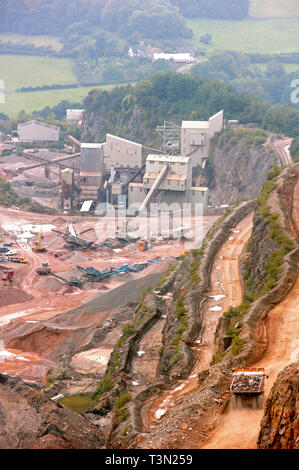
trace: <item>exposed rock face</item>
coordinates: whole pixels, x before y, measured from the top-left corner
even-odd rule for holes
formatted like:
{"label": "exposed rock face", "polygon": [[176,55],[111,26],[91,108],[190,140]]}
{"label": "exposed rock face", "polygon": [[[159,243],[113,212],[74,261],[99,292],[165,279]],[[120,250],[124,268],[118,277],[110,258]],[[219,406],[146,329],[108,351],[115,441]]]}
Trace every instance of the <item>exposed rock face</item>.
{"label": "exposed rock face", "polygon": [[87,420],[84,416],[74,413],[70,410],[61,406],[50,400],[36,387],[14,378],[0,374],[0,449],[99,449],[103,447],[105,442],[101,431]]}
{"label": "exposed rock face", "polygon": [[253,144],[247,144],[251,132],[253,135],[256,129],[247,129],[249,136],[245,137],[238,133],[242,131],[230,131],[233,135],[224,145],[219,138],[214,147],[212,160],[215,172],[215,177],[213,182],[213,186],[210,191],[210,195],[211,203],[217,205],[226,203],[234,203],[238,201],[254,198],[260,191],[266,178],[267,173],[272,169],[273,164],[278,162],[278,158],[274,151],[268,146],[258,143],[254,144],[254,136],[251,136]]}
{"label": "exposed rock face", "polygon": [[258,441],[258,448],[263,449],[299,449],[299,361],[284,369],[279,375],[272,389],[269,397],[266,403],[264,416],[261,425],[261,429]]}

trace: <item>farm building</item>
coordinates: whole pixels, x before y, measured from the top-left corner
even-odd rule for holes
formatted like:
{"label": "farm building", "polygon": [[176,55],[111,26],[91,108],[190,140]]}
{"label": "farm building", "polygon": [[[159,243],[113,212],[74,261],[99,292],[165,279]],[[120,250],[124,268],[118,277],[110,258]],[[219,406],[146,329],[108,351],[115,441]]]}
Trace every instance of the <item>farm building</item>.
{"label": "farm building", "polygon": [[189,53],[154,53],[153,55],[153,59],[154,61],[159,60],[164,60],[168,61],[172,60],[176,63],[181,63],[190,64],[195,62],[195,58]]}

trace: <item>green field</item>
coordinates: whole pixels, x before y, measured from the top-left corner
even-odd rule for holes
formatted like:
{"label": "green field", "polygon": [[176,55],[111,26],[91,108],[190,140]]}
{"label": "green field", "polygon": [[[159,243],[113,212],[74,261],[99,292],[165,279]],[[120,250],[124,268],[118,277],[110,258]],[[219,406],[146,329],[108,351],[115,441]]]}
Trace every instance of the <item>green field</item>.
{"label": "green field", "polygon": [[78,82],[77,78],[72,69],[72,61],[69,59],[64,59],[35,56],[11,55],[0,55],[0,68],[1,74],[0,79],[4,81],[6,92],[14,91],[22,87],[36,87],[46,85],[52,85],[57,84],[61,85],[68,84],[73,84]]}
{"label": "green field", "polygon": [[293,18],[299,15],[299,4],[298,0],[250,0],[250,6],[249,15],[254,18],[259,18],[263,19],[268,18]]}
{"label": "green field", "polygon": [[53,107],[62,101],[67,100],[71,102],[82,102],[92,88],[110,89],[117,85],[104,85],[97,87],[81,87],[70,89],[51,90],[43,91],[20,93],[22,92],[10,92],[5,94],[5,103],[0,105],[0,113],[3,113],[10,117],[16,117],[22,109],[29,114],[33,111],[38,111],[47,106]]}
{"label": "green field", "polygon": [[[287,64],[289,63],[281,63],[285,70],[288,74],[294,72],[299,72],[299,63],[297,64],[293,63]],[[259,64],[253,64],[256,65],[262,69],[264,72],[267,68],[268,64],[262,63],[264,64],[257,63]],[[298,76],[299,78],[299,73]]]}
{"label": "green field", "polygon": [[50,47],[54,51],[59,51],[62,49],[63,45],[58,38],[50,36],[45,35],[35,36],[30,36],[19,34],[6,33],[2,33],[0,36],[0,43],[11,43],[15,45],[33,45],[36,47]]}
{"label": "green field", "polygon": [[16,90],[25,87],[37,87],[45,85],[66,85],[78,83],[78,80],[72,69],[72,61],[69,59],[62,59],[31,56],[7,55],[0,55],[0,66],[1,74],[0,79],[4,81],[5,87],[5,103],[0,103],[0,113],[3,113],[10,117],[16,117],[22,109],[30,114],[33,111],[38,111],[47,106],[53,107],[62,101],[67,100],[71,102],[81,102],[92,88],[110,89],[118,85],[116,84],[106,85],[94,87],[88,87],[68,88],[64,89],[27,92],[19,92]]}
{"label": "green field", "polygon": [[[190,42],[201,49],[205,49],[210,52],[214,49],[231,50],[246,52],[271,53],[275,53],[298,52],[299,36],[299,18],[293,18],[291,19],[261,20],[248,20],[240,21],[222,20],[192,19],[186,20],[188,27],[192,29],[194,33],[194,37]],[[200,42],[200,37],[208,33],[212,35],[212,41],[210,45],[206,46]]]}

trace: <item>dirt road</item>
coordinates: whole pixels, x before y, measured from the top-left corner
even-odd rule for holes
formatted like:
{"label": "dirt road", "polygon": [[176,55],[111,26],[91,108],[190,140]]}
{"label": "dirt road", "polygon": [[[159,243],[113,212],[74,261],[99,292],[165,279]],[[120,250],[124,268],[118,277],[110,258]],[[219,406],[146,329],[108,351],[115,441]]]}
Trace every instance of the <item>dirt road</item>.
{"label": "dirt road", "polygon": [[176,406],[176,400],[186,394],[193,390],[197,387],[197,376],[202,371],[209,368],[213,355],[214,335],[217,324],[220,317],[230,306],[238,306],[242,301],[243,293],[239,270],[239,260],[250,237],[252,228],[252,214],[250,214],[233,230],[229,238],[220,251],[213,265],[211,281],[211,289],[209,296],[211,299],[207,306],[205,317],[202,337],[195,342],[192,348],[198,359],[196,364],[188,379],[179,382],[174,389],[166,392],[157,399],[150,403],[147,403],[142,411],[142,417],[144,426],[148,429],[152,422],[158,421]]}
{"label": "dirt road", "polygon": [[[291,363],[299,360],[299,324],[298,320],[299,308],[298,304],[299,294],[299,278],[296,284],[286,298],[269,313],[267,327],[268,345],[267,352],[261,360],[251,366],[265,368],[266,374],[270,377],[266,380],[265,397],[268,396],[279,372]],[[246,409],[238,410],[232,409],[231,403],[225,413],[221,416],[215,432],[203,448],[206,449],[251,449],[256,448],[256,444],[260,428],[260,424],[263,414],[263,410]],[[299,205],[299,180],[294,190],[293,207],[293,227],[297,240],[299,239],[299,227],[298,223]]]}
{"label": "dirt road", "polygon": [[275,150],[276,150],[279,155],[281,162],[282,165],[285,166],[289,165],[293,163],[293,161],[290,155],[289,149],[293,139],[289,138],[287,138],[282,140],[274,141],[273,145]]}

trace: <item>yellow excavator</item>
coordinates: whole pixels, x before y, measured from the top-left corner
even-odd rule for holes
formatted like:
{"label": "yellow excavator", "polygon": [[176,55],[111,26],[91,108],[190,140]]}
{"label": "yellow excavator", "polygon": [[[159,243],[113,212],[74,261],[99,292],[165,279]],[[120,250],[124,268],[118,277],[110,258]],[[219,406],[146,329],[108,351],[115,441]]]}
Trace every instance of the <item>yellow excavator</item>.
{"label": "yellow excavator", "polygon": [[42,243],[42,230],[40,230],[39,235],[37,243],[36,241],[33,247],[33,251],[38,252],[42,252],[46,251],[46,249]]}

